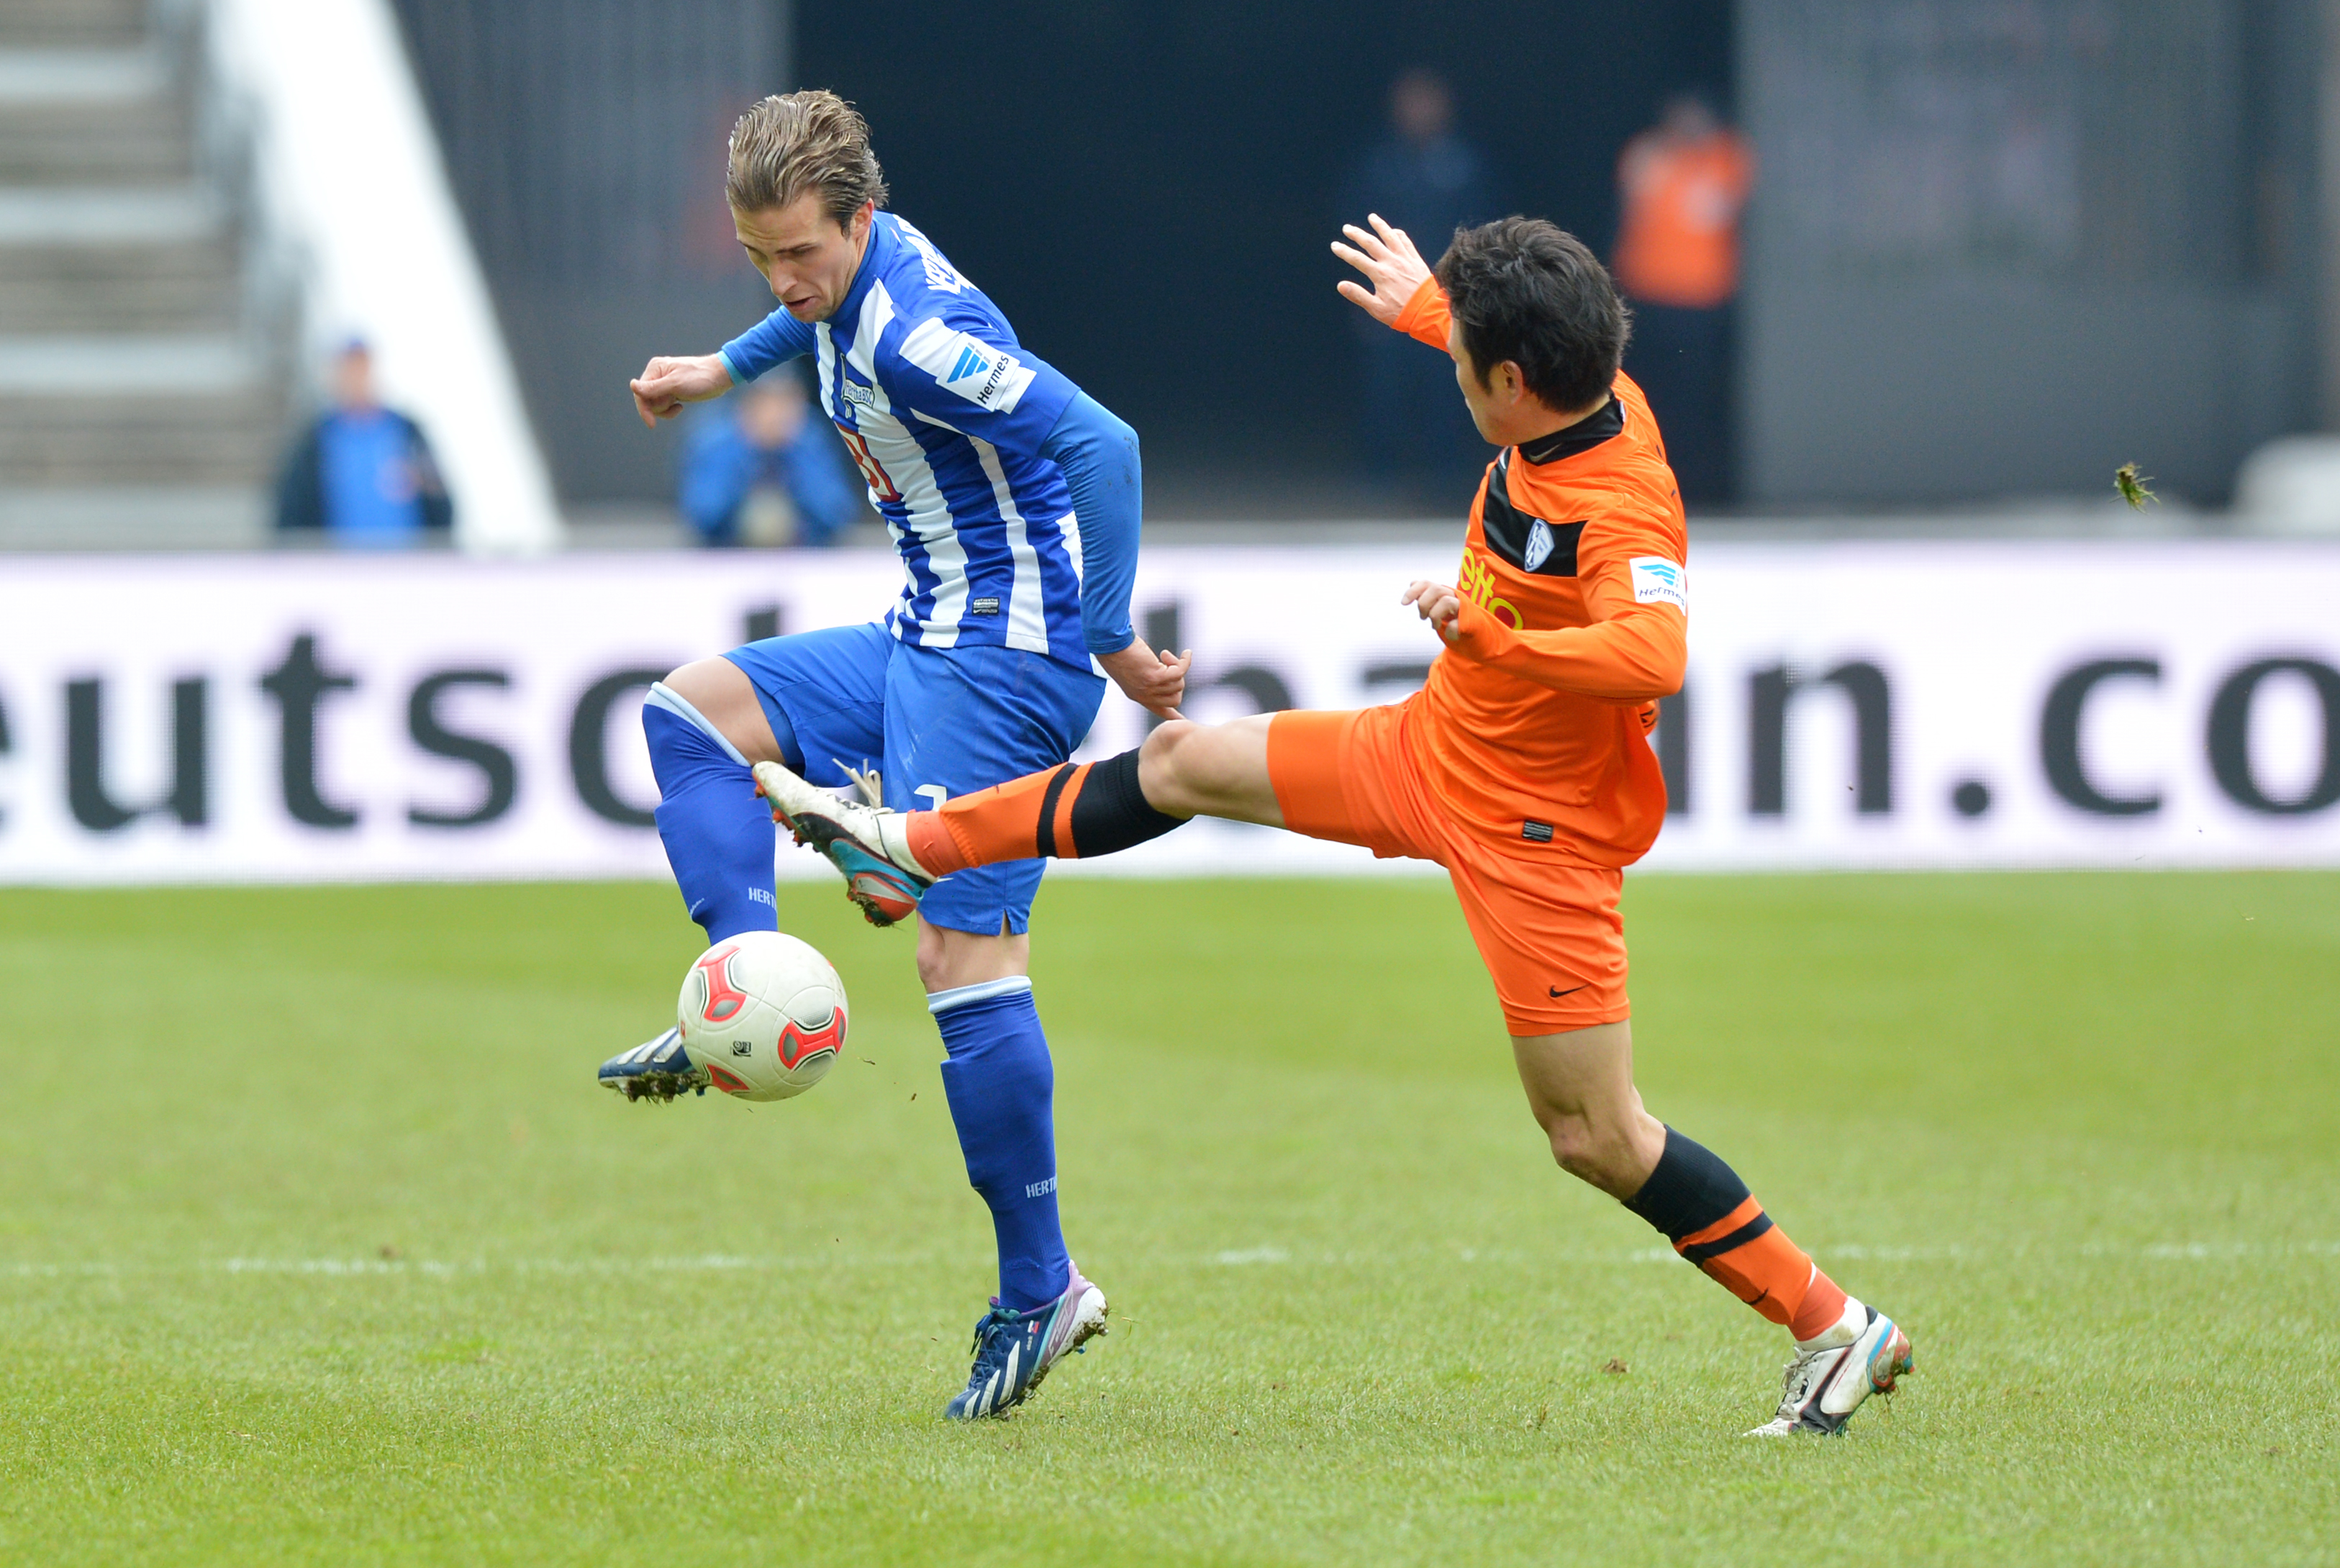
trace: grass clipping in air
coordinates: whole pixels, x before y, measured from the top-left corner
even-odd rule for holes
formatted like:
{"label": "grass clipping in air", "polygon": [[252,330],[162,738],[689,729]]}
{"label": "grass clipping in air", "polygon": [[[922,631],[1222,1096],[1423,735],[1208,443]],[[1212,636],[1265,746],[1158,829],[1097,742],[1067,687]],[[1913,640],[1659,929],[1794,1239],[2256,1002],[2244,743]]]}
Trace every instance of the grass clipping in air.
{"label": "grass clipping in air", "polygon": [[2116,470],[2114,482],[2117,492],[2133,510],[2142,510],[2147,502],[2158,503],[2158,497],[2148,486],[2152,476],[2140,474],[2137,462],[2129,461]]}
{"label": "grass clipping in air", "polygon": [[1747,1442],[1776,1402],[1788,1342],[1618,1205],[1561,1176],[1523,1105],[1500,1019],[1444,880],[1049,882],[1035,916],[1034,976],[1055,1055],[1063,1211],[1074,1256],[1111,1295],[1115,1327],[1006,1422],[940,1422],[994,1277],[989,1217],[967,1186],[907,934],[868,930],[831,883],[781,885],[777,918],[837,962],[853,997],[851,1051],[815,1093],[754,1111],[717,1096],[633,1107],[595,1087],[598,1062],[663,1028],[699,938],[668,885],[0,892],[0,1034],[13,1052],[0,1175],[0,1283],[12,1352],[0,1428],[0,1559],[13,1563],[1313,1564],[2331,1563],[2340,1514],[2340,875],[2147,874],[1629,878],[1636,1057],[1650,1111],[1726,1155],[1790,1236],[1916,1336],[1919,1373],[1833,1441]]}

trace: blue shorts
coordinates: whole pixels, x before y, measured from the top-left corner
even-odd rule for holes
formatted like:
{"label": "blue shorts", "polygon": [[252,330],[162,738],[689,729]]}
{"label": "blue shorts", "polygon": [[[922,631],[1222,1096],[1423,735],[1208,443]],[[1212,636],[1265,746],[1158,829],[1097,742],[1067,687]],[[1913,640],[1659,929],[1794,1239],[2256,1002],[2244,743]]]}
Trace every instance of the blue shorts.
{"label": "blue shorts", "polygon": [[[991,645],[935,650],[901,643],[881,624],[868,624],[818,630],[749,643],[726,656],[749,678],[789,765],[814,784],[834,788],[851,783],[845,768],[880,768],[886,805],[896,809],[922,809],[1065,762],[1085,738],[1103,700],[1105,680],[1041,653]],[[922,900],[921,915],[931,925],[977,934],[1024,933],[1045,866],[1036,858],[974,868],[941,878]]]}

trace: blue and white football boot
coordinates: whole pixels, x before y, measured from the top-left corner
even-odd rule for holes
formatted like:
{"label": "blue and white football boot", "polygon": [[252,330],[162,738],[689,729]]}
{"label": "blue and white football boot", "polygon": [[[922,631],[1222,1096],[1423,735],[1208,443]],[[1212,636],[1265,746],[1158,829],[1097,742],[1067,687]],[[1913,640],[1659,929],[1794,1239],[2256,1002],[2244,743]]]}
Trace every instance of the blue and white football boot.
{"label": "blue and white football boot", "polygon": [[708,1070],[692,1063],[683,1045],[679,1028],[670,1027],[659,1036],[606,1061],[598,1071],[600,1086],[621,1094],[630,1102],[647,1097],[667,1103],[687,1089],[703,1096],[709,1082]]}
{"label": "blue and white football boot", "polygon": [[1107,1305],[1101,1291],[1071,1266],[1066,1289],[1050,1305],[1023,1314],[1001,1305],[996,1297],[975,1330],[972,1367],[966,1389],[951,1400],[945,1413],[949,1419],[966,1420],[999,1416],[1024,1401],[1039,1386],[1052,1366],[1067,1354],[1080,1352],[1089,1338],[1106,1333]]}
{"label": "blue and white football boot", "polygon": [[846,878],[848,893],[871,924],[886,928],[914,914],[935,878],[920,866],[908,849],[904,814],[839,796],[811,784],[782,765],[767,761],[753,765],[758,789],[769,804],[775,822],[790,829],[798,843],[809,846],[827,858]]}
{"label": "blue and white football boot", "polygon": [[1914,1371],[1914,1354],[1909,1339],[1889,1318],[1849,1297],[1843,1315],[1833,1328],[1812,1340],[1797,1342],[1795,1357],[1787,1365],[1784,1394],[1773,1420],[1747,1433],[1749,1436],[1784,1436],[1801,1433],[1839,1436],[1849,1420],[1871,1394],[1892,1394],[1900,1377]]}

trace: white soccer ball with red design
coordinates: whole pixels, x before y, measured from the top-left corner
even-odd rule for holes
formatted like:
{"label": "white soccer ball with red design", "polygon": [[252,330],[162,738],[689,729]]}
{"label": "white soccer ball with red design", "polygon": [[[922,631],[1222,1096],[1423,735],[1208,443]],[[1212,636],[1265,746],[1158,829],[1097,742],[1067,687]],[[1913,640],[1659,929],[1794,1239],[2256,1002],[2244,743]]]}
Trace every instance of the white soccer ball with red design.
{"label": "white soccer ball with red design", "polygon": [[845,1042],[848,1020],[844,987],[831,964],[811,945],[777,931],[753,931],[719,941],[695,961],[684,982],[678,1008],[682,1040],[692,1063],[708,1070],[714,1087],[745,1100],[768,1101],[793,1097],[811,1087],[828,1073]]}

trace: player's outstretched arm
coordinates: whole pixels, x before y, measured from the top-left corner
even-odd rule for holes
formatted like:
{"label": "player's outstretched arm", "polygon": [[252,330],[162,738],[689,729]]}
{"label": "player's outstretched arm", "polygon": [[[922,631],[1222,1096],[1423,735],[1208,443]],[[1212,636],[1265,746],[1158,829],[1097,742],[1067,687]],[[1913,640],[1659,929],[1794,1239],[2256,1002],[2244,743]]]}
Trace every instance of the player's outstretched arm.
{"label": "player's outstretched arm", "polygon": [[756,379],[782,363],[811,352],[815,340],[812,327],[797,321],[782,307],[710,356],[656,356],[630,385],[640,418],[654,428],[659,420],[676,417],[685,403],[709,400]]}
{"label": "player's outstretched arm", "polygon": [[734,383],[728,365],[720,353],[702,356],[657,356],[649,361],[642,373],[629,383],[640,419],[653,429],[660,420],[676,417],[685,403],[706,401],[726,393]]}

